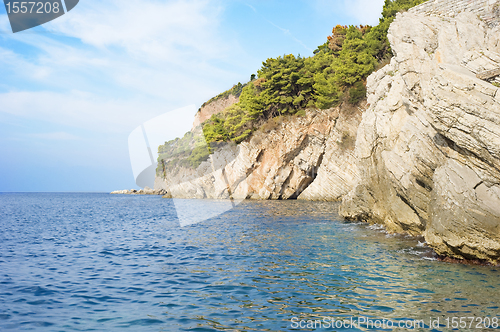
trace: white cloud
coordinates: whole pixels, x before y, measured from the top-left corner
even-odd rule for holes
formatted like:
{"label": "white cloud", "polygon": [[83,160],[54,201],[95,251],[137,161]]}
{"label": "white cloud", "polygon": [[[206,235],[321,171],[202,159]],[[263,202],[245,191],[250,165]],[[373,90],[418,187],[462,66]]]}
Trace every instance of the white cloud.
{"label": "white cloud", "polygon": [[[0,70],[5,81],[0,86],[9,92],[0,94],[0,112],[27,118],[34,118],[75,127],[104,131],[117,131],[130,130],[145,121],[166,111],[193,103],[199,104],[222,90],[215,82],[237,82],[237,74],[226,68],[228,61],[241,65],[241,49],[231,40],[222,40],[219,24],[222,0],[176,0],[167,2],[155,0],[119,0],[97,1],[82,1],[69,13],[43,26],[52,33],[34,33],[2,34],[0,38],[12,39],[16,42],[28,45],[31,52],[21,54],[0,47]],[[324,11],[330,10],[343,11],[359,18],[360,22],[373,21],[378,17],[383,0],[339,0],[333,1],[315,0]],[[8,25],[7,15],[0,15],[0,30]],[[6,85],[20,81],[20,85]]]}
{"label": "white cloud", "polygon": [[[161,2],[156,0],[104,1],[82,1],[69,13],[44,25],[49,33],[25,32],[0,36],[29,46],[30,51],[21,54],[0,47],[0,71],[4,76],[4,84],[0,84],[7,92],[0,95],[0,113],[6,113],[25,118],[39,119],[69,126],[102,131],[127,131],[157,115],[188,104],[199,104],[221,91],[214,80],[235,83],[236,74],[225,68],[226,60],[235,61],[235,48],[231,41],[220,39],[218,16],[221,10],[219,1],[194,0]],[[3,14],[0,18],[0,28],[7,23]],[[20,85],[5,85],[21,81]]]}
{"label": "white cloud", "polygon": [[200,55],[206,58],[221,57],[228,49],[228,45],[217,39],[218,18],[221,8],[216,1],[198,0],[161,2],[153,0],[146,1],[142,0],[112,0],[105,2],[81,2],[75,10],[64,16],[48,24],[47,28],[52,31],[80,39],[84,43],[100,48],[121,47],[140,61],[167,61],[179,63],[186,61],[185,56],[196,56]]}
{"label": "white cloud", "polygon": [[42,65],[37,65],[18,56],[17,54],[10,50],[0,47],[0,62],[3,66],[4,70],[8,70],[13,73],[18,77],[30,77],[35,80],[42,80],[47,77],[50,71],[50,68]]}
{"label": "white cloud", "polygon": [[138,125],[158,115],[171,110],[162,103],[133,99],[116,100],[83,92],[73,91],[67,94],[46,91],[38,92],[9,92],[0,94],[0,112],[9,114],[28,119],[35,119],[68,126],[106,133],[130,131]]}
{"label": "white cloud", "polygon": [[27,135],[30,137],[45,140],[65,140],[63,141],[72,140],[78,140],[82,139],[82,138],[66,132],[51,132],[49,133],[43,133],[33,134]]}
{"label": "white cloud", "polygon": [[4,15],[0,15],[0,34],[7,33],[12,33],[12,29],[11,29],[8,17],[6,14],[2,14]]}

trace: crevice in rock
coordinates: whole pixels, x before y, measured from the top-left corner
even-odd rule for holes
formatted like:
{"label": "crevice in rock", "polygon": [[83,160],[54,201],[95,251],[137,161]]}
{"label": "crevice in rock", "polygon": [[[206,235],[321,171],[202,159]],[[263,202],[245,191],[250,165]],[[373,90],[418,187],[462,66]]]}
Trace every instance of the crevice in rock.
{"label": "crevice in rock", "polygon": [[373,159],[373,158],[378,147],[382,145],[383,144],[382,139],[387,137],[377,137],[372,147],[370,152],[370,156],[366,157],[362,157],[359,159]]}
{"label": "crevice in rock", "polygon": [[421,180],[417,178],[415,180],[418,185],[430,192],[434,189],[433,188],[422,180]]}
{"label": "crevice in rock", "polygon": [[[459,146],[453,141],[445,136],[439,133],[438,133],[444,141],[449,148],[460,154],[465,157],[471,157],[476,159],[481,162],[482,162],[491,167],[498,170],[498,165],[497,165],[490,160],[495,158],[490,155],[491,158],[483,158],[474,152],[467,149],[465,149]],[[435,140],[436,146],[444,146],[439,144]],[[448,155],[444,152],[443,153],[444,155]],[[486,150],[488,154],[490,153]]]}
{"label": "crevice in rock", "polygon": [[484,181],[480,181],[479,183],[475,185],[473,189],[476,190],[480,185],[484,183]]}
{"label": "crevice in rock", "polygon": [[[462,243],[458,246],[454,246],[450,244],[446,241],[443,241],[443,242],[449,250],[454,254],[450,255],[453,257],[453,256],[458,259],[462,259],[466,261],[487,262],[489,261],[484,259],[479,259],[475,256],[466,252],[471,251],[477,251],[477,248],[469,246],[468,246],[464,243]],[[464,250],[465,248],[469,248],[469,250]],[[489,256],[491,255],[487,255],[485,256]]]}
{"label": "crevice in rock", "polygon": [[[295,191],[288,199],[296,199],[314,182],[317,177],[319,168],[323,162],[325,151],[319,157],[316,163],[316,166],[312,166],[310,170],[307,172],[306,177],[302,179],[302,180],[298,185],[297,189]],[[282,199],[283,193],[287,188],[294,172],[292,169],[292,171],[282,187],[282,190],[279,199]]]}
{"label": "crevice in rock", "polygon": [[[294,174],[294,169],[292,168],[286,179],[282,185],[281,187],[280,194],[278,198],[278,200],[281,200],[286,199],[288,198],[283,198],[283,197],[285,190],[289,188],[291,180]],[[288,199],[292,199],[292,197],[289,197]]]}
{"label": "crevice in rock", "polygon": [[310,185],[313,183],[314,179],[315,178],[306,178],[299,184],[299,188],[287,199],[296,200],[301,193]]}
{"label": "crevice in rock", "polygon": [[260,164],[262,161],[264,153],[264,150],[260,150],[256,158],[256,160],[252,165],[252,167],[248,168],[245,174],[247,179],[260,165]]}
{"label": "crevice in rock", "polygon": [[264,151],[265,150],[261,149],[258,154],[256,158],[256,163],[261,163],[263,158],[264,152]]}
{"label": "crevice in rock", "polygon": [[[402,200],[400,201],[402,201],[414,212],[417,217],[422,221],[419,214],[415,208],[413,206],[405,197],[398,193],[396,193],[396,196]],[[405,227],[403,226],[405,225],[401,224],[402,227]]]}
{"label": "crevice in rock", "polygon": [[[247,169],[245,173],[245,177],[241,177],[238,179],[232,184],[233,192],[236,191],[236,190],[241,183],[249,178],[255,170],[259,167],[261,163],[263,158],[264,150],[261,149],[258,154],[256,158],[256,161]],[[247,199],[251,197],[251,195],[247,198]]]}
{"label": "crevice in rock", "polygon": [[[470,156],[472,153],[468,150],[466,150],[457,145],[456,143],[447,137],[443,135],[438,132],[434,137],[434,141],[436,145],[436,146],[443,147],[447,147],[462,155],[466,156]],[[441,139],[446,144],[442,144],[438,141]],[[438,131],[435,127],[434,130]],[[447,155],[446,153],[443,154]]]}
{"label": "crevice in rock", "polygon": [[293,161],[295,158],[297,156],[308,146],[311,140],[309,135],[306,134],[304,138],[298,147],[285,154],[283,158],[283,164],[287,164]]}

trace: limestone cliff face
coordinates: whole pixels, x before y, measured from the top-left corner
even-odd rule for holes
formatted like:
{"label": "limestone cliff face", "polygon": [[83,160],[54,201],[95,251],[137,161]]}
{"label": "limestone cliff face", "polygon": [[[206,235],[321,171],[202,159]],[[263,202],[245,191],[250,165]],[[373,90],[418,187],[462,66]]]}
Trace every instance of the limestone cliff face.
{"label": "limestone cliff face", "polygon": [[194,131],[196,127],[205,121],[209,119],[212,115],[217,114],[221,112],[226,108],[238,102],[239,98],[234,95],[230,94],[225,98],[221,98],[207,104],[201,107],[196,114],[193,122],[193,126],[192,131]]}
{"label": "limestone cliff face", "polygon": [[[439,254],[459,258],[477,258],[499,263],[500,251],[500,90],[494,84],[476,78],[477,73],[500,67],[500,29],[479,19],[477,14],[466,12],[450,17],[419,14],[418,9],[408,13],[399,14],[389,30],[389,39],[395,55],[390,64],[370,76],[367,83],[369,108],[364,114],[358,130],[355,152],[360,178],[354,189],[344,198],[340,211],[345,218],[363,220],[384,224],[390,231],[424,235],[427,242]],[[496,22],[494,17],[488,22]]]}
{"label": "limestone cliff face", "polygon": [[[309,110],[304,117],[272,119],[247,142],[221,148],[196,169],[180,168],[166,172],[156,179],[155,189],[166,189],[172,197],[193,198],[277,199],[342,200],[340,212],[345,218],[383,224],[390,231],[424,236],[428,244],[439,254],[458,258],[483,259],[500,264],[500,88],[500,76],[491,77],[489,83],[475,76],[500,69],[500,0],[430,0],[397,17],[390,28],[388,37],[394,53],[391,63],[367,78],[368,104],[357,110]],[[202,109],[195,120],[195,126],[238,100],[229,99]]]}
{"label": "limestone cliff face", "polygon": [[156,179],[155,189],[167,189],[172,197],[195,198],[275,199],[288,199],[293,198],[315,200],[338,200],[350,190],[359,178],[353,153],[356,133],[361,117],[360,110],[348,110],[331,109],[323,111],[309,110],[304,117],[280,118],[272,119],[253,135],[249,142],[244,142],[237,146],[228,146],[213,154],[209,160],[203,163],[195,170],[186,168],[178,169]]}

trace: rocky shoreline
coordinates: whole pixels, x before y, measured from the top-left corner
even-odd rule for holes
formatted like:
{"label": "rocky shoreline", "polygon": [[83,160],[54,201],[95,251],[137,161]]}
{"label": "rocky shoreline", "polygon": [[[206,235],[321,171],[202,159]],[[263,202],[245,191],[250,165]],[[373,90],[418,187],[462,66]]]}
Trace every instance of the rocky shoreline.
{"label": "rocky shoreline", "polygon": [[163,189],[152,189],[148,187],[143,188],[145,189],[135,190],[137,189],[123,190],[119,190],[111,192],[110,194],[117,194],[136,195],[159,195],[163,196],[167,195],[167,191]]}
{"label": "rocky shoreline", "polygon": [[486,22],[472,10],[462,12],[453,17],[430,13],[410,12],[398,14],[389,31],[388,36],[394,56],[389,64],[369,76],[367,80],[367,102],[352,110],[341,108],[322,110],[308,109],[303,117],[272,119],[248,140],[233,148],[215,152],[209,160],[194,170],[185,168],[165,172],[155,180],[155,188],[168,191],[170,196],[182,198],[293,199],[341,201],[340,214],[348,220],[359,220],[383,225],[389,233],[401,233],[424,237],[428,245],[441,257],[450,257],[444,261],[481,262],[496,265],[500,260],[500,76],[483,80],[479,74],[500,68],[500,23],[500,14],[491,12],[494,18]]}
{"label": "rocky shoreline", "polygon": [[365,111],[357,133],[355,153],[360,179],[348,195],[343,197],[340,214],[348,220],[358,220],[382,224],[390,232],[424,236],[427,243],[439,255],[463,261],[486,261],[495,265],[500,262],[500,116],[500,90],[494,83],[479,79],[477,74],[500,66],[500,27],[491,28],[473,14],[465,12],[453,18],[430,15],[426,16],[409,13],[399,14],[390,27],[388,37],[395,55],[390,64],[369,76],[367,84],[369,108]]}

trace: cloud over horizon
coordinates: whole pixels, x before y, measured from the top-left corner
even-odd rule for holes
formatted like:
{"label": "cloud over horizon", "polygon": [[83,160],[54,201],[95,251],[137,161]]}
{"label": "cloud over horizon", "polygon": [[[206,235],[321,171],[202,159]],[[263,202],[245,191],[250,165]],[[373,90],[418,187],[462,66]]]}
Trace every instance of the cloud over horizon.
{"label": "cloud over horizon", "polygon": [[[46,162],[51,165],[54,158],[62,161],[46,176],[57,178],[63,169],[69,165],[100,165],[104,169],[121,169],[123,177],[130,175],[123,165],[115,166],[116,160],[127,160],[127,138],[129,133],[142,123],[169,111],[194,104],[198,107],[207,100],[239,82],[245,83],[266,58],[289,54],[312,55],[312,50],[323,43],[335,24],[366,19],[372,20],[381,7],[364,0],[322,0],[289,2],[282,0],[264,1],[256,0],[235,1],[223,0],[85,0],[70,12],[40,27],[12,34],[4,8],[0,8],[0,140],[0,152],[16,165],[0,165],[0,171],[12,177],[12,187],[17,182],[31,183],[24,179],[26,172],[12,173],[26,165],[25,156],[33,156],[41,163]],[[97,184],[104,183],[111,177],[103,174],[90,180]],[[37,140],[36,150],[31,144]]]}
{"label": "cloud over horizon", "polygon": [[[223,67],[212,64],[231,56],[230,44],[219,38],[218,30],[220,6],[205,0],[162,2],[152,0],[146,1],[122,1],[115,0],[108,2],[83,2],[71,13],[49,23],[44,27],[51,33],[39,35],[31,33],[3,35],[8,41],[29,49],[29,52],[22,53],[0,47],[0,71],[22,83],[4,86],[0,94],[1,112],[25,116],[42,117],[46,120],[78,127],[86,124],[90,129],[95,126],[84,119],[90,114],[94,120],[110,124],[114,118],[115,127],[123,124],[123,118],[145,121],[143,116],[133,116],[133,108],[152,117],[166,111],[192,103],[217,92],[211,83],[214,76],[231,78],[235,75]],[[128,120],[124,130],[129,130],[132,120]]]}

